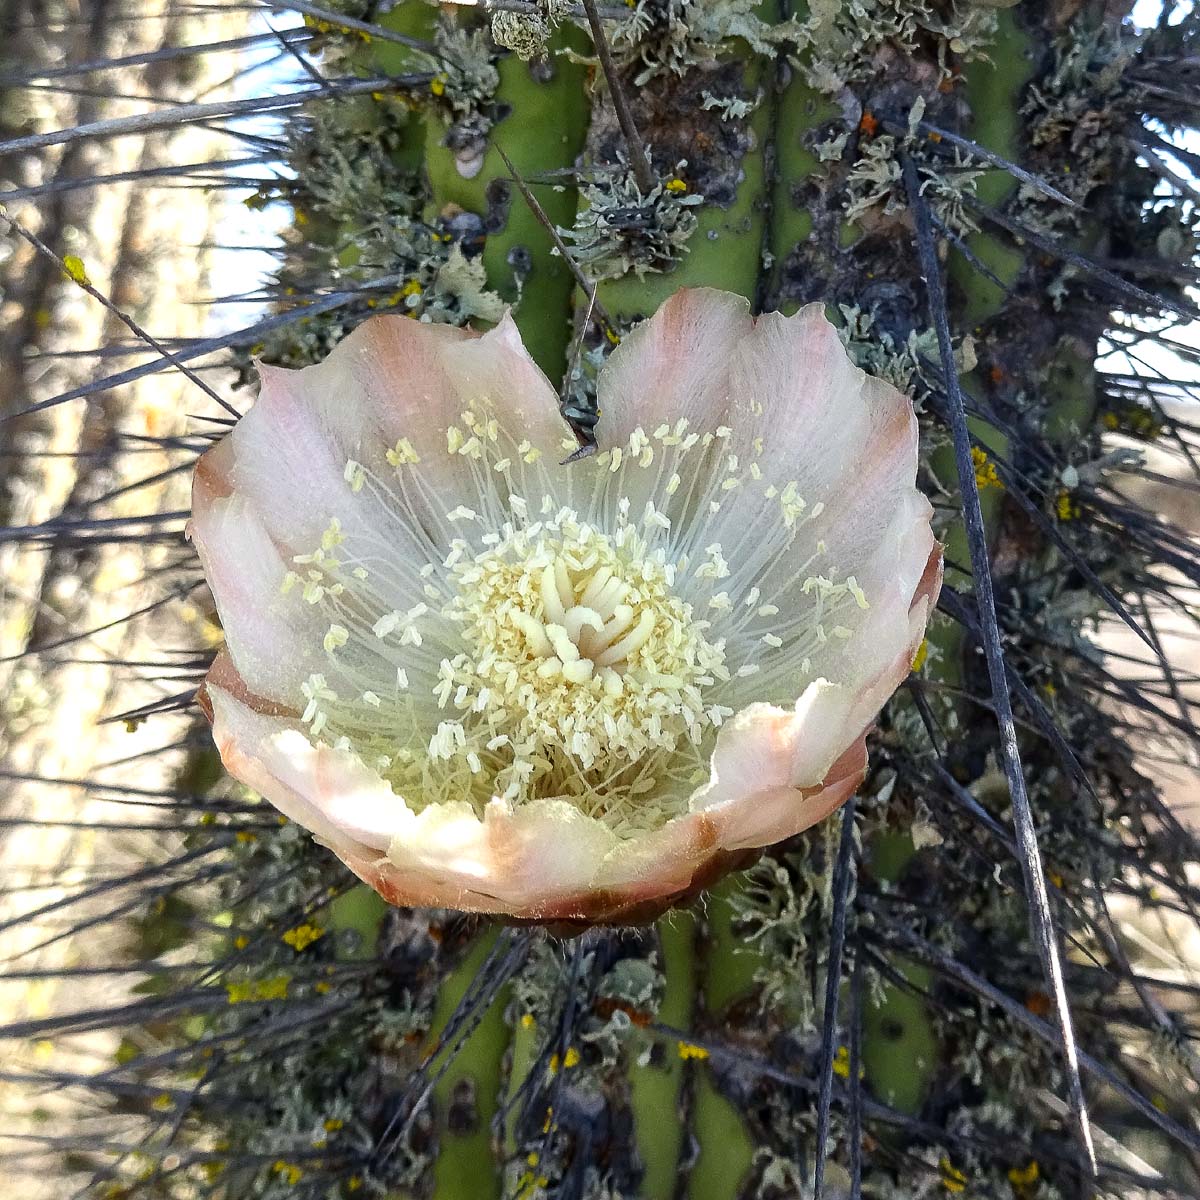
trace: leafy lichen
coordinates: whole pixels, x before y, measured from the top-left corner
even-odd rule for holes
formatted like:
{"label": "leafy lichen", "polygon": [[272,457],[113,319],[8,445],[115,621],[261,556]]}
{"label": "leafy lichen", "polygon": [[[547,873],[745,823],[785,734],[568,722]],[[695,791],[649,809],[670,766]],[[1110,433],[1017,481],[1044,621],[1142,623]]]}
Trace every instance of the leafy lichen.
{"label": "leafy lichen", "polygon": [[595,279],[618,278],[633,272],[639,279],[650,271],[660,272],[668,269],[684,255],[698,219],[693,210],[704,198],[689,191],[676,176],[657,184],[644,194],[631,174],[621,163],[613,170],[596,168],[592,179],[580,187],[582,206],[573,228],[560,231],[570,244],[576,261]]}

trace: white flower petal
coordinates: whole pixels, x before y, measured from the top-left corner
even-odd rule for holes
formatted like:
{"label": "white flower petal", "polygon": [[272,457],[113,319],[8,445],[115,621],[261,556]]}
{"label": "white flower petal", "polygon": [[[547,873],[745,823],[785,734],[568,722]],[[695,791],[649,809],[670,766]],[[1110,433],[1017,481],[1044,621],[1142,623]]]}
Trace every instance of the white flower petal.
{"label": "white flower petal", "polygon": [[275,807],[337,852],[384,850],[411,812],[380,776],[350,753],[311,743],[297,720],[259,711],[229,688],[209,682],[206,686],[207,702],[211,708],[214,740],[229,773],[270,801]]}
{"label": "white flower petal", "polygon": [[[498,412],[509,415],[520,433],[553,456],[565,425],[558,416],[556,394],[524,350],[509,316],[495,329],[481,336],[454,327],[425,324],[399,316],[379,316],[357,327],[322,363],[296,371],[261,366],[262,385],[258,400],[231,433],[231,484],[253,507],[271,536],[297,554],[313,551],[333,517],[339,519],[345,539],[343,554],[364,565],[391,608],[406,609],[423,599],[416,568],[445,554],[455,533],[447,515],[455,506],[454,497],[475,496],[478,485],[471,461],[447,451],[447,431],[470,405],[491,394]],[[385,456],[403,438],[410,443],[419,461],[395,468]],[[347,464],[361,464],[366,480],[355,489],[348,479]],[[400,503],[380,496],[382,483]]]}
{"label": "white flower petal", "polygon": [[320,667],[320,644],[325,625],[318,611],[306,605],[300,608],[282,592],[285,577],[291,566],[289,554],[274,543],[252,506],[240,493],[231,493],[228,472],[233,452],[228,438],[203,456],[196,469],[193,493],[193,515],[188,529],[218,607],[228,647],[251,690],[280,701],[294,701],[301,682]]}
{"label": "white flower petal", "polygon": [[[482,337],[390,317],[368,320],[319,366],[292,373],[264,368],[261,400],[197,470],[194,534],[228,634],[229,653],[212,668],[204,698],[228,769],[330,845],[352,869],[394,903],[437,904],[539,920],[606,921],[645,919],[825,816],[851,795],[866,769],[865,731],[909,669],[941,582],[941,556],[929,526],[931,508],[915,487],[917,431],[909,400],[854,368],[819,306],[752,321],[746,301],[717,291],[681,291],[622,343],[599,377],[601,460],[558,467],[563,431],[553,391],[525,351],[510,318]],[[720,722],[708,780],[673,808],[670,794],[646,798],[646,811],[665,814],[639,828],[629,791],[615,803],[622,825],[587,816],[525,757],[495,792],[537,777],[544,791],[484,803],[516,740],[536,757],[545,726],[507,713],[497,728],[475,720],[517,677],[518,659],[537,715],[552,699],[569,745],[585,770],[603,757],[623,695],[647,705],[645,729],[625,719],[624,749],[666,781],[673,737],[702,736],[705,723]],[[622,540],[641,561],[640,588],[665,587],[651,620],[646,592],[613,610],[612,653],[638,671],[644,645],[649,685],[611,674],[576,717],[568,696],[538,690],[587,685],[599,658],[586,641],[610,617],[605,575],[582,600],[594,562],[564,566],[562,546],[501,528],[529,510],[555,529],[558,510],[578,509],[570,555],[600,554],[626,521],[645,530],[648,542]],[[394,739],[421,754],[442,724],[449,796],[403,798],[356,754],[319,744],[317,721],[342,722],[376,754],[386,753]],[[343,569],[359,572],[331,607],[274,604],[291,555],[314,551],[324,535]],[[529,555],[530,570],[471,600],[495,554]],[[338,694],[302,729],[300,684],[325,670]],[[546,625],[547,585],[562,613]],[[458,779],[488,789],[465,801]]]}
{"label": "white flower petal", "polygon": [[822,680],[810,684],[791,711],[762,703],[750,705],[721,728],[713,758],[711,779],[691,798],[691,810],[705,812],[717,823],[719,844],[727,850],[763,846],[796,834],[820,820],[852,794],[866,768],[864,727],[858,723],[854,692]]}

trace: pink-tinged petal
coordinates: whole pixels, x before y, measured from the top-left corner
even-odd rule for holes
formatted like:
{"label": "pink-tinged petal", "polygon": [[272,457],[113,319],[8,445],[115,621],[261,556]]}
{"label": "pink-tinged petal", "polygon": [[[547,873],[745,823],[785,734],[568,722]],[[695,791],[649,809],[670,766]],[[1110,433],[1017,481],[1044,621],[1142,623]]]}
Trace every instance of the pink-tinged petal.
{"label": "pink-tinged petal", "polygon": [[617,843],[608,829],[571,806],[551,801],[536,802],[515,811],[498,800],[490,806],[482,822],[463,806],[451,805],[451,813],[431,813],[425,829],[411,829],[384,855],[362,853],[340,856],[355,873],[394,905],[439,905],[471,911],[506,915],[515,921],[564,924],[633,924],[652,920],[674,904],[684,903],[730,870],[749,864],[759,850],[726,851],[717,845],[715,827],[705,813],[682,817],[638,841]]}
{"label": "pink-tinged petal", "polygon": [[373,860],[373,878],[385,882],[384,896],[397,903],[438,904],[473,911],[505,913],[522,920],[569,920],[606,921],[634,910],[653,916],[683,894],[722,852],[704,814],[680,818],[636,840],[620,840],[603,824],[562,800],[536,800],[517,807],[496,798],[486,807],[482,822],[465,803],[427,808],[392,841],[384,862]]}
{"label": "pink-tinged petal", "polygon": [[711,814],[719,829],[722,845],[729,847],[765,847],[793,836],[826,819],[855,793],[866,774],[868,761],[865,735],[862,735],[837,759],[820,785],[810,789],[780,787],[756,792],[752,806],[739,801]]}
{"label": "pink-tinged petal", "polygon": [[[868,597],[870,609],[847,608],[837,618],[853,636],[828,644],[811,658],[809,679],[823,675],[848,684],[874,677],[878,659],[889,660],[907,639],[908,614],[916,585],[935,542],[929,524],[932,509],[915,486],[919,430],[909,398],[854,366],[820,304],[810,304],[790,318],[774,312],[752,320],[744,299],[707,288],[677,292],[615,349],[598,382],[601,445],[622,444],[638,424],[648,431],[686,416],[697,433],[727,426],[731,433],[718,452],[691,451],[689,468],[703,477],[712,470],[714,455],[736,454],[745,470],[753,461],[762,483],[719,494],[719,513],[698,512],[686,481],[666,510],[681,531],[702,520],[704,541],[721,544],[728,559],[786,614],[800,612],[812,602],[799,591],[809,573],[840,581],[853,575]],[[746,541],[745,529],[764,526],[765,487],[781,491],[791,483],[811,513],[821,504],[821,515],[805,521],[794,548],[773,562],[767,560],[769,539]],[[640,482],[637,472],[626,470],[623,491],[636,494]],[[796,572],[797,563],[812,556],[810,572]],[[634,512],[645,497],[632,494]],[[754,683],[748,680],[745,695],[752,699]]]}
{"label": "pink-tinged petal", "polygon": [[[896,408],[911,418],[911,403],[887,385],[871,379],[851,363],[820,303],[807,306],[791,318],[775,313],[753,318],[747,300],[730,293],[706,288],[681,290],[667,299],[650,319],[629,333],[607,361],[596,384],[601,417],[597,432],[603,447],[624,444],[638,425],[648,432],[686,417],[692,431],[705,433],[726,425],[731,437],[713,453],[735,452],[745,465],[756,459],[768,485],[796,482],[799,494],[813,503],[836,482],[870,436],[872,423],[884,423]],[[745,489],[722,500],[722,511],[712,527],[716,538],[745,526],[749,509],[761,508],[761,496],[755,489]],[[697,471],[711,464],[712,458],[696,451],[684,459],[683,469]]]}
{"label": "pink-tinged petal", "polygon": [[[347,554],[375,569],[374,583],[391,607],[405,610],[423,599],[416,570],[431,556],[444,554],[454,533],[446,515],[459,499],[478,494],[472,462],[447,450],[447,430],[471,404],[488,396],[517,441],[525,437],[550,457],[556,455],[566,426],[558,415],[556,394],[525,350],[510,317],[485,334],[393,316],[376,316],[356,328],[319,364],[294,371],[262,365],[260,397],[219,448],[230,489],[249,504],[268,533],[288,555],[312,552],[333,518],[340,520]],[[404,465],[399,477],[385,455],[405,437],[421,461]],[[390,497],[372,480],[355,492],[346,480],[349,461],[360,463],[374,480],[388,481]],[[214,544],[211,559],[225,554]]]}
{"label": "pink-tinged petal", "polygon": [[[939,553],[930,525],[932,507],[916,486],[919,432],[911,401],[896,389],[854,367],[821,306],[814,303],[789,318],[776,313],[761,316],[735,347],[726,369],[727,409],[750,413],[740,429],[735,425],[730,448],[753,457],[765,483],[782,489],[791,483],[817,517],[805,516],[792,550],[751,573],[760,591],[782,610],[781,622],[804,612],[813,602],[802,590],[806,574],[820,575],[838,582],[853,576],[867,598],[867,609],[847,601],[828,624],[842,626],[850,636],[832,637],[805,651],[811,678],[822,676],[862,694],[855,708],[866,714],[850,736],[856,736],[903,678],[911,657],[913,615],[928,562]],[[733,549],[743,560],[756,549],[744,539],[744,529],[762,522],[762,493],[744,486],[722,501],[721,512],[706,522],[705,537]],[[752,677],[738,693],[747,702],[754,698],[755,681]],[[797,572],[796,564],[813,554],[810,570]],[[900,670],[892,665],[907,658]]]}
{"label": "pink-tinged petal", "polygon": [[478,911],[509,913],[531,919],[561,915],[565,900],[594,886],[598,864],[616,848],[616,838],[605,826],[564,801],[540,800],[516,808],[496,798],[486,808],[481,821],[467,805],[432,806],[421,813],[390,845],[387,856],[395,879],[412,893],[433,882],[458,893],[450,906]]}
{"label": "pink-tinged petal", "polygon": [[[710,780],[691,797],[691,809],[707,813],[716,823],[720,845],[728,850],[767,845],[800,832],[823,817],[853,792],[861,772],[846,791],[848,749],[864,743],[864,727],[854,725],[855,693],[822,679],[810,684],[791,710],[763,703],[752,704],[738,713],[721,728],[712,760]],[[835,803],[829,789],[838,785],[841,799]],[[848,761],[860,760],[856,750]]]}
{"label": "pink-tinged petal", "polygon": [[941,585],[942,557],[940,545],[932,548],[911,602],[902,648],[882,662],[874,676],[854,689],[836,687],[820,679],[808,687],[792,712],[768,705],[756,704],[737,714],[722,730],[713,759],[712,779],[693,796],[692,807],[703,807],[717,825],[720,845],[727,850],[766,846],[792,836],[826,818],[853,795],[867,771],[866,733],[871,722],[907,675],[925,632],[926,624]]}
{"label": "pink-tinged petal", "polygon": [[492,396],[498,416],[512,423],[516,437],[526,437],[552,456],[566,427],[557,414],[557,396],[524,348],[508,315],[484,336],[453,327],[425,324],[402,317],[379,316],[355,328],[322,363],[295,372],[263,366],[260,398],[231,434],[237,449],[236,486],[261,506],[267,524],[287,541],[318,537],[333,513],[348,510],[341,523],[349,531],[393,532],[399,524],[381,513],[379,499],[370,487],[351,495],[343,477],[347,459],[358,461],[381,477],[393,477],[384,455],[400,438],[408,438],[421,461],[405,468],[425,486],[408,488],[404,494],[414,510],[407,530],[444,527],[444,512],[453,499],[477,491],[469,461],[447,452],[447,427],[461,424],[461,413],[485,396]]}
{"label": "pink-tinged petal", "polygon": [[552,462],[563,456],[563,438],[570,438],[570,429],[560,415],[557,393],[527,351],[512,316],[507,313],[496,327],[442,359],[449,379],[461,398],[459,412],[467,400],[486,397],[494,407],[496,418],[516,440],[526,439]]}
{"label": "pink-tinged petal", "polygon": [[608,828],[564,801],[541,800],[516,808],[498,799],[489,803],[481,820],[468,804],[457,802],[430,806],[415,814],[376,773],[350,753],[311,743],[296,720],[249,693],[226,656],[215,665],[204,690],[203,704],[212,721],[214,738],[227,770],[334,851],[350,869],[392,903],[446,907],[512,916],[521,921],[646,921],[748,858],[719,846],[716,825],[704,813],[685,816],[636,843],[622,843]]}
{"label": "pink-tinged petal", "polygon": [[391,475],[383,455],[402,437],[407,437],[421,457],[423,471],[438,488],[461,488],[467,476],[465,466],[446,454],[445,428],[462,410],[461,398],[447,376],[442,361],[472,339],[471,332],[447,326],[426,325],[403,317],[381,316],[357,326],[321,363],[295,371],[260,365],[261,386],[258,399],[230,436],[235,449],[234,485],[256,505],[269,529],[282,541],[309,551],[335,514],[350,535],[404,531],[386,513],[372,488],[352,494],[344,476],[348,459],[381,473]]}
{"label": "pink-tinged petal", "polygon": [[214,739],[228,773],[270,801],[276,808],[339,853],[386,849],[409,810],[381,777],[352,754],[311,743],[297,720],[256,710],[246,697],[239,699],[234,688],[221,687],[210,678],[205,687],[206,703],[211,712]]}
{"label": "pink-tinged petal", "polygon": [[706,809],[738,798],[757,788],[784,786],[796,788],[818,785],[857,731],[847,731],[845,725],[854,704],[854,693],[822,678],[810,683],[791,710],[764,703],[751,704],[737,713],[721,727],[712,759],[710,779],[691,800],[692,809]]}
{"label": "pink-tinged petal", "polygon": [[728,378],[730,363],[739,348],[752,333],[753,321],[746,298],[714,289],[681,289],[664,302],[653,316],[630,332],[608,358],[597,380],[597,401],[600,412],[599,437],[603,447],[624,444],[637,426],[649,432],[663,423],[673,426],[686,417],[694,430],[708,430],[750,415],[747,398],[731,394]]}
{"label": "pink-tinged petal", "polygon": [[935,608],[943,577],[943,555],[941,545],[935,544],[930,551],[922,574],[914,590],[907,621],[907,632],[893,658],[886,659],[874,677],[858,689],[851,724],[870,722],[909,673],[925,635],[928,622]]}
{"label": "pink-tinged petal", "polygon": [[[928,524],[929,507],[915,487],[919,430],[910,400],[894,388],[854,367],[821,305],[813,303],[789,318],[773,312],[758,319],[750,336],[739,344],[728,369],[728,389],[757,409],[746,430],[760,441],[762,452],[755,459],[765,481],[782,489],[792,483],[811,513],[822,504],[821,516],[806,519],[801,534],[808,546],[825,545],[813,571],[837,579],[854,574],[861,584],[872,559],[880,550],[888,551],[898,507],[905,506],[910,523]],[[744,506],[756,503],[756,492],[742,488],[726,501],[711,526],[715,540],[735,540],[748,517]],[[773,590],[795,565],[784,560],[759,582],[765,593]],[[926,554],[919,553],[913,579],[919,574]]]}
{"label": "pink-tinged petal", "polygon": [[758,462],[765,477],[780,484],[795,481],[799,494],[813,505],[849,482],[848,472],[875,456],[870,448],[881,431],[890,442],[897,424],[906,429],[915,424],[910,401],[895,389],[854,367],[822,305],[814,302],[790,317],[774,312],[758,317],[750,334],[739,343],[727,366],[728,389],[753,416],[753,434],[762,437],[763,450]]}
{"label": "pink-tinged petal", "polygon": [[248,685],[257,693],[286,702],[297,698],[301,682],[321,667],[319,654],[325,625],[316,610],[284,596],[281,588],[291,563],[270,536],[246,498],[232,493],[228,472],[232,451],[228,438],[202,457],[196,468],[193,489],[193,514],[188,530],[217,603],[229,652],[234,656]]}
{"label": "pink-tinged petal", "polygon": [[589,885],[567,895],[539,894],[527,908],[510,907],[481,892],[464,891],[452,882],[424,877],[413,879],[397,869],[387,857],[370,854],[343,853],[339,855],[353,872],[391,904],[406,906],[441,906],[506,916],[512,922],[545,924],[564,931],[601,924],[632,925],[649,923],[673,906],[685,904],[732,870],[744,868],[758,857],[759,851],[725,852],[711,849],[699,862],[686,883],[673,891],[663,891],[654,877],[639,885],[624,885],[607,889]]}
{"label": "pink-tinged petal", "polygon": [[[831,638],[811,654],[811,670],[834,679],[859,692],[884,690],[868,720],[904,678],[916,648],[913,644],[914,625],[920,628],[915,643],[919,645],[927,619],[940,587],[941,546],[935,540],[929,523],[930,505],[914,488],[908,496],[898,500],[890,520],[881,520],[882,540],[847,573],[854,573],[869,602],[869,608],[847,607],[838,618],[851,632],[849,639]],[[899,659],[905,660],[899,674],[889,671],[890,684],[879,685],[881,667]],[[937,563],[936,585],[931,591],[930,563]]]}

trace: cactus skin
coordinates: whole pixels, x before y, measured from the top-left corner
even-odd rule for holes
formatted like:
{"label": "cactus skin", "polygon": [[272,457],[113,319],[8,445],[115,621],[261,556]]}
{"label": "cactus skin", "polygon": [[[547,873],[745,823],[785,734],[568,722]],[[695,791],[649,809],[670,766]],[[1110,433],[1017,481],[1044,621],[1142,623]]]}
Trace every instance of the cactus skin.
{"label": "cactus skin", "polygon": [[[511,106],[512,116],[499,120],[490,136],[502,146],[519,172],[527,178],[573,168],[584,139],[587,112],[583,87],[583,69],[561,55],[569,47],[577,49],[583,44],[573,31],[565,31],[550,42],[555,56],[550,80],[538,81],[529,65],[510,55],[499,62],[500,84],[495,96],[496,103]],[[570,314],[574,285],[566,263],[554,254],[552,240],[511,184],[499,183],[506,194],[507,213],[500,228],[488,234],[482,258],[491,284],[508,303],[518,298],[510,255],[524,251],[530,257],[527,291],[515,309],[515,318],[529,352],[553,380],[564,375],[571,327]],[[490,191],[508,172],[493,144],[478,175],[466,180],[456,168],[453,155],[441,142],[443,131],[438,122],[428,122],[424,161],[430,188],[429,208],[435,215],[451,204],[487,217]],[[577,201],[574,187],[560,191],[538,187],[538,199],[550,220],[558,225],[570,225]]]}
{"label": "cactus skin", "polygon": [[[646,1200],[671,1200],[678,1182],[678,1167],[685,1136],[684,1124],[672,1118],[681,1110],[686,1062],[668,1049],[661,1061],[632,1070],[630,1102],[634,1123],[634,1135],[645,1172],[641,1184]],[[658,935],[665,989],[658,1013],[658,1020],[677,1029],[692,1029],[695,1003],[695,920],[690,912],[682,912],[659,922]]]}
{"label": "cactus skin", "polygon": [[[508,1046],[508,1029],[504,1019],[505,998],[502,994],[467,1040],[448,1071],[433,1090],[441,1150],[434,1163],[432,1200],[454,1200],[468,1196],[486,1200],[500,1195],[500,1183],[491,1154],[492,1126],[497,1114],[501,1092],[502,1060]],[[441,986],[430,1034],[437,1036],[447,1023],[495,943],[494,931],[478,938],[468,954]],[[463,1088],[470,1099],[456,1107],[467,1110],[463,1128],[455,1128],[455,1096]]]}

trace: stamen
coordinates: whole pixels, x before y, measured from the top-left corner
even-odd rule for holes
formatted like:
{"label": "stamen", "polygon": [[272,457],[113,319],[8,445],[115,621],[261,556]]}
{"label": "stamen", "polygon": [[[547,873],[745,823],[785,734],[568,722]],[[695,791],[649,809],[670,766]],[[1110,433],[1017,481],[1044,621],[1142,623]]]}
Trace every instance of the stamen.
{"label": "stamen", "polygon": [[534,617],[523,611],[517,611],[512,614],[511,620],[525,636],[530,652],[536,657],[550,657],[554,652],[553,646],[547,635],[545,626]]}
{"label": "stamen", "polygon": [[568,637],[578,646],[582,630],[586,627],[598,631],[603,630],[604,622],[600,613],[591,608],[582,606],[575,606],[566,612],[564,623]]}
{"label": "stamen", "polygon": [[555,562],[546,566],[541,578],[541,597],[547,618],[552,622],[560,625],[564,623],[566,614],[563,600],[561,599],[555,569]]}
{"label": "stamen", "polygon": [[[351,459],[345,481],[384,505],[407,544],[428,560],[395,560],[383,530],[374,539],[333,517],[313,553],[296,556],[280,590],[322,610],[327,674],[306,682],[304,720],[310,736],[343,746],[378,768],[408,803],[420,806],[464,798],[481,810],[494,795],[519,804],[537,797],[564,798],[620,833],[648,828],[677,813],[706,774],[717,728],[747,702],[796,695],[824,641],[847,639],[866,598],[852,576],[839,583],[819,542],[797,555],[801,528],[820,514],[821,505],[806,506],[794,483],[767,486],[748,453],[732,454],[732,430],[690,431],[687,420],[635,432],[571,493],[583,507],[569,507],[529,442],[512,438],[480,399],[447,432],[446,450],[473,485],[444,507],[407,438],[377,452],[392,466],[385,478]],[[753,491],[765,516],[750,548],[739,541],[715,542],[703,516],[738,487]],[[631,521],[626,485],[632,473],[642,517]],[[417,503],[431,515],[417,526],[407,514]]]}

